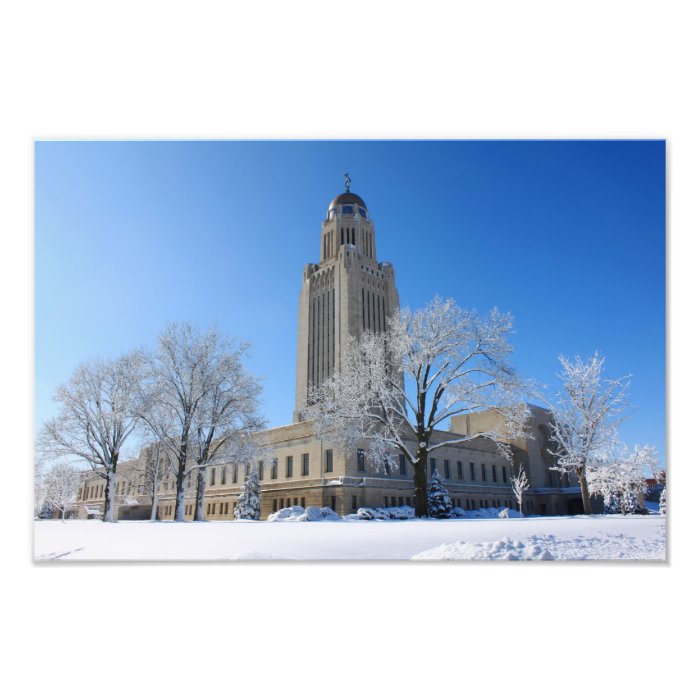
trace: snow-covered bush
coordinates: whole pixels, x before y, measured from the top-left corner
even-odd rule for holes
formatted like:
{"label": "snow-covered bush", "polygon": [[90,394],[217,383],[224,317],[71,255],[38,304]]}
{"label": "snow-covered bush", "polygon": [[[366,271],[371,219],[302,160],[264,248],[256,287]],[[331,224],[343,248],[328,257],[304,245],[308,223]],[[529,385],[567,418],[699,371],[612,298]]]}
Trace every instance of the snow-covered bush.
{"label": "snow-covered bush", "polygon": [[409,506],[399,506],[397,507],[375,508],[362,507],[357,510],[357,519],[364,520],[407,520],[415,517],[415,512],[413,508]]}
{"label": "snow-covered bush", "polygon": [[341,519],[335,511],[328,507],[311,507],[305,508],[297,505],[281,509],[271,514],[267,518],[268,522],[308,522],[331,521],[337,521]]}
{"label": "snow-covered bush", "polygon": [[450,518],[453,509],[451,500],[448,492],[444,486],[442,479],[437,470],[433,472],[430,483],[430,487],[428,497],[428,513],[430,517],[437,518]]}
{"label": "snow-covered bush", "polygon": [[257,470],[251,470],[245,482],[240,496],[234,509],[236,519],[260,520],[260,499],[259,494],[260,488]]}
{"label": "snow-covered bush", "polygon": [[664,487],[659,497],[659,514],[666,514],[666,488]]}
{"label": "snow-covered bush", "polygon": [[505,519],[509,518],[509,512],[508,508],[503,508],[499,513],[498,517],[501,519]]}
{"label": "snow-covered bush", "polygon": [[624,515],[647,512],[643,500],[647,488],[645,470],[653,471],[658,459],[655,448],[648,446],[637,446],[630,452],[623,446],[611,451],[589,465],[588,483],[591,495],[599,495],[603,500],[605,513],[620,513]]}

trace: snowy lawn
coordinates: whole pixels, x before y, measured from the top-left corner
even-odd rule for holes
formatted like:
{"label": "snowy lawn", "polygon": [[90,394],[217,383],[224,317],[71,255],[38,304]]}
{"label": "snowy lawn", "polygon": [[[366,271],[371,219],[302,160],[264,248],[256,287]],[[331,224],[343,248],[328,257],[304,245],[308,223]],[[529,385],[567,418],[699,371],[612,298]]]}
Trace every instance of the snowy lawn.
{"label": "snowy lawn", "polygon": [[200,523],[144,522],[126,522],[107,524],[97,521],[35,521],[34,553],[37,560],[334,560],[459,559],[665,559],[666,518],[660,515],[645,516],[535,517],[526,519],[365,521],[299,522],[262,522],[244,521]]}

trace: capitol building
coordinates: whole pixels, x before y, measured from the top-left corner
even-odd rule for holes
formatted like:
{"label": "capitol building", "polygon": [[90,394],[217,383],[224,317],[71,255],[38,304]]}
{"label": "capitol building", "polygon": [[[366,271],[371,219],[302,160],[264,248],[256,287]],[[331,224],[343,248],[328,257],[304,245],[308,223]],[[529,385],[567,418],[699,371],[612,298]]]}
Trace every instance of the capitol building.
{"label": "capitol building", "polygon": [[[295,404],[291,423],[260,432],[257,437],[266,450],[265,457],[243,464],[223,464],[207,467],[204,515],[210,520],[231,520],[245,477],[252,468],[258,471],[261,483],[261,518],[289,505],[329,507],[342,516],[361,508],[413,505],[413,477],[410,463],[397,455],[398,469],[392,471],[370,462],[360,445],[349,454],[315,437],[312,423],[303,419],[309,392],[333,374],[342,362],[342,345],[349,336],[358,337],[364,330],[385,331],[388,318],[400,307],[393,264],[378,261],[374,220],[364,199],[350,191],[347,179],[346,190],[332,199],[322,220],[319,245],[319,262],[304,265],[299,298]],[[484,507],[516,507],[510,483],[513,468],[490,440],[478,438],[461,445],[449,445],[430,454],[429,470],[439,470],[455,506],[468,510]],[[525,514],[563,515],[582,512],[580,489],[550,467],[553,459],[547,449],[549,415],[544,409],[531,405],[529,438],[511,442],[512,451],[528,473],[530,486],[523,503]],[[137,459],[118,465],[114,514],[121,519],[149,519],[151,499],[144,495],[140,464],[145,452]],[[82,518],[102,515],[104,480],[93,472],[85,473],[71,516]],[[449,432],[435,433],[436,440],[498,429],[499,415],[485,411],[452,417]],[[169,474],[162,485],[157,511],[159,520],[173,520],[175,508],[175,477]],[[193,519],[196,481],[192,479],[186,494],[185,518]]]}

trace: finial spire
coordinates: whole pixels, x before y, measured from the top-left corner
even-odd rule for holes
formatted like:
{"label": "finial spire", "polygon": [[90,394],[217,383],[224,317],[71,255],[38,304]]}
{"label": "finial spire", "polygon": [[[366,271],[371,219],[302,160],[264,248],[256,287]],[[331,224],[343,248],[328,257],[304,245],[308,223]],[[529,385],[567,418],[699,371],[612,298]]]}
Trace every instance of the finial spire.
{"label": "finial spire", "polygon": [[351,179],[347,171],[344,175],[346,192],[350,192],[350,187]]}

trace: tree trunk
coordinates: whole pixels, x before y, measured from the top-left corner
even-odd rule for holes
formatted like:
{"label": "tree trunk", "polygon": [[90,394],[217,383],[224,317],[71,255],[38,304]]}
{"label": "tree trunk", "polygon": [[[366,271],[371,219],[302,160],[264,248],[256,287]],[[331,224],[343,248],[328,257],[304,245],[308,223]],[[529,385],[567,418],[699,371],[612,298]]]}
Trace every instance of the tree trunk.
{"label": "tree trunk", "polygon": [[417,463],[414,464],[414,484],[415,506],[415,516],[421,518],[428,517],[428,493],[427,470],[427,454],[424,450],[419,448],[417,455]]}
{"label": "tree trunk", "polygon": [[176,493],[175,514],[174,518],[175,522],[185,522],[185,479],[186,481],[184,464],[180,464],[176,477]]}
{"label": "tree trunk", "polygon": [[588,515],[592,515],[592,509],[589,492],[585,470],[585,468],[576,471],[578,477],[580,482],[582,494],[582,498],[584,514]]}
{"label": "tree trunk", "polygon": [[116,475],[116,465],[112,465],[108,471],[105,489],[105,502],[103,518],[103,522],[114,523],[113,506],[114,492],[115,488],[114,484]]}
{"label": "tree trunk", "polygon": [[152,495],[152,505],[150,519],[151,521],[155,521],[157,518],[158,498],[157,489]]}
{"label": "tree trunk", "polygon": [[197,467],[197,487],[195,513],[194,520],[197,521],[205,521],[204,510],[204,499],[206,475],[206,467]]}

